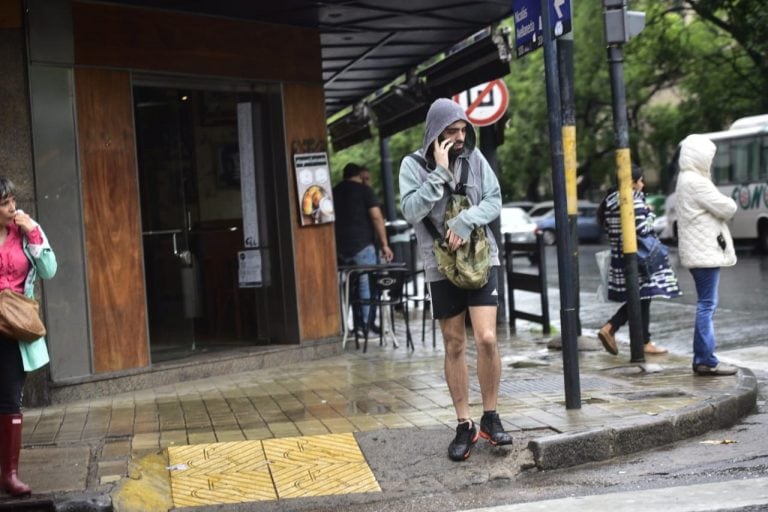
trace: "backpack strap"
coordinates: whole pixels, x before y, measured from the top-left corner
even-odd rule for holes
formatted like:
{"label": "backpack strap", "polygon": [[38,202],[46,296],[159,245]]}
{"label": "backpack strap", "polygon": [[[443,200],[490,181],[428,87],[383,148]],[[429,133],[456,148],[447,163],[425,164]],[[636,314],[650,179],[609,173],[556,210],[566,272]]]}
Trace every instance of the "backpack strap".
{"label": "backpack strap", "polygon": [[466,184],[468,180],[469,167],[468,158],[462,158],[462,167],[461,172],[460,179],[455,188],[454,193],[462,195],[466,195]]}
{"label": "backpack strap", "polygon": [[429,172],[429,169],[427,160],[416,152],[409,154],[404,158],[411,158],[415,161],[421,166]]}

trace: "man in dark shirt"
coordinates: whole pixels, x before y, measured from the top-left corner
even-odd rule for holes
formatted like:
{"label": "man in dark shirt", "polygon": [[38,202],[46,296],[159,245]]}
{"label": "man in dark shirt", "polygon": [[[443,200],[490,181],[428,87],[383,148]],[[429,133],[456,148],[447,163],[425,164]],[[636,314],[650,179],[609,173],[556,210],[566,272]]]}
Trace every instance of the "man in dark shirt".
{"label": "man in dark shirt", "polygon": [[[343,173],[344,180],[334,187],[333,192],[335,211],[335,230],[337,251],[340,261],[344,264],[366,265],[378,263],[378,257],[375,243],[377,239],[385,262],[392,261],[393,254],[388,244],[384,221],[379,202],[371,188],[364,183],[370,175],[368,170],[354,163],[350,163],[345,166]],[[354,313],[355,329],[370,327],[370,307],[364,306]],[[360,299],[370,299],[370,288],[367,278],[363,277],[358,284],[357,293]]]}

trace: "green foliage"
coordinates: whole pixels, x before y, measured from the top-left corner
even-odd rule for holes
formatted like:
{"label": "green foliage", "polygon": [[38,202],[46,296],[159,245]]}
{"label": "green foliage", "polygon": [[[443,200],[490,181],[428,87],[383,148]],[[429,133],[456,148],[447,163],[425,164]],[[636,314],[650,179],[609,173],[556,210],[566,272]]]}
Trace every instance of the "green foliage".
{"label": "green foliage", "polygon": [[[722,130],[740,116],[768,113],[768,12],[762,0],[630,0],[630,9],[646,11],[646,28],[623,48],[626,97],[632,159],[645,167],[649,192],[666,192],[669,178],[665,168],[679,141],[689,133]],[[614,155],[615,143],[609,70],[603,32],[602,1],[573,1],[574,76],[579,186],[579,197],[598,197],[601,189],[614,180],[615,168]],[[543,53],[539,50],[511,62],[510,72],[504,79],[510,90],[510,102],[503,143],[498,149],[501,185],[504,201],[526,198],[536,200],[549,197],[551,186],[551,162]],[[380,167],[378,141],[373,139],[332,155],[333,176],[339,180],[341,168],[350,160],[367,165],[378,181]],[[396,190],[399,163],[403,156],[421,146],[423,124],[390,137],[389,144]],[[381,185],[377,180],[373,186],[381,196]]]}

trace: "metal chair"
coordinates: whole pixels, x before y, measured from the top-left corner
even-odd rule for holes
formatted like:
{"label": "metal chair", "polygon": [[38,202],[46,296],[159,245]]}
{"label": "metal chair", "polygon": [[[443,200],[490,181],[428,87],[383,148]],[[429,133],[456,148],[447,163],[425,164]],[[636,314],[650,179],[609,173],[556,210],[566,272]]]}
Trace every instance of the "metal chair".
{"label": "metal chair", "polygon": [[[421,338],[422,344],[424,344],[426,335],[426,327],[428,312],[431,304],[431,300],[428,283],[424,282],[422,288],[422,292],[419,294],[414,293],[407,296],[407,301],[417,304],[421,303],[423,308],[422,313],[422,321]],[[431,319],[432,339],[433,348],[436,348],[436,321],[433,316]],[[423,270],[416,273],[423,273]],[[415,277],[412,278],[416,281]]]}
{"label": "metal chair", "polygon": [[[410,277],[409,271],[404,268],[392,268],[390,269],[366,269],[350,271],[349,276],[352,285],[352,289],[356,289],[356,283],[363,278],[367,278],[371,291],[370,298],[361,298],[356,294],[350,298],[349,303],[353,305],[374,307],[378,309],[381,324],[380,335],[380,345],[383,345],[385,332],[387,333],[387,320],[391,325],[391,333],[393,345],[397,348],[399,346],[394,331],[394,312],[397,306],[402,306],[406,331],[406,345],[414,350],[409,324],[408,306],[406,285]],[[364,341],[363,352],[367,352],[369,325],[363,325],[363,331]],[[355,339],[356,347],[359,348],[359,332],[355,329]],[[385,316],[384,308],[388,308]]]}

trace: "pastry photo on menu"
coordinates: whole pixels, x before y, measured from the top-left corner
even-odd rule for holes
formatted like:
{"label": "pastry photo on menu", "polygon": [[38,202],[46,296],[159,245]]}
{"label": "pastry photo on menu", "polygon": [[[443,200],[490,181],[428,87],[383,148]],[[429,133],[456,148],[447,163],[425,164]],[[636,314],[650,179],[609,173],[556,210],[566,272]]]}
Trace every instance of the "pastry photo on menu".
{"label": "pastry photo on menu", "polygon": [[299,204],[302,226],[327,223],[335,221],[335,214],[332,196],[327,154],[323,153],[294,154],[294,159],[299,197]]}
{"label": "pastry photo on menu", "polygon": [[328,222],[334,220],[334,216],[333,203],[329,193],[322,187],[318,185],[311,185],[305,192],[302,201],[302,214],[311,218],[313,223],[319,223]]}

